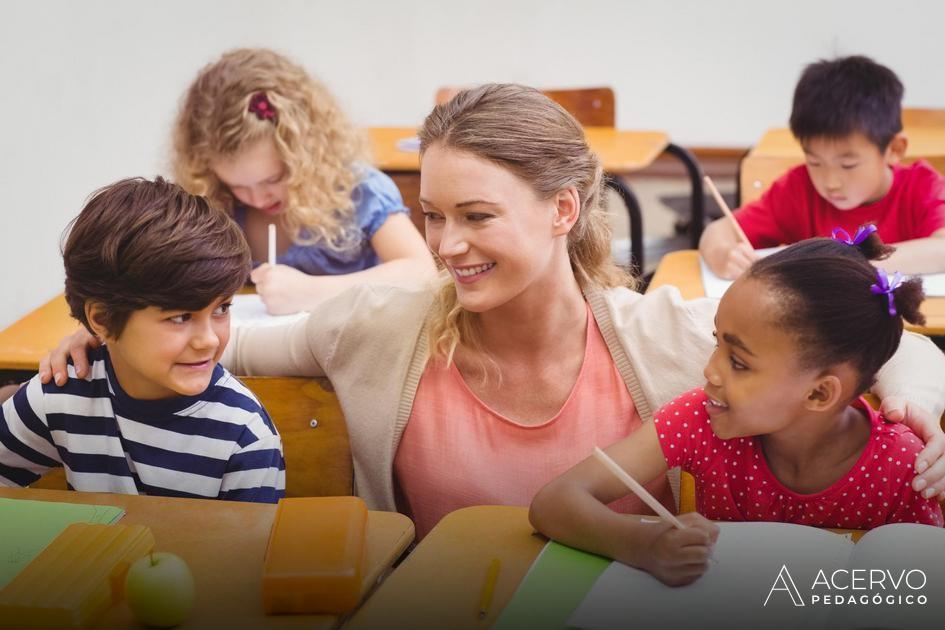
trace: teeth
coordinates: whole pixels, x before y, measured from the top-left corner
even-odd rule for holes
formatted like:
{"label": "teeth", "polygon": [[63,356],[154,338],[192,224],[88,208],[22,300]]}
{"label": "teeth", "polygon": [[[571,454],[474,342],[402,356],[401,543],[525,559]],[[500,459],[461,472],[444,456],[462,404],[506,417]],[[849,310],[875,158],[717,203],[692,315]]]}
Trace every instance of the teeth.
{"label": "teeth", "polygon": [[710,397],[709,400],[715,406],[727,408],[727,405],[714,399]]}
{"label": "teeth", "polygon": [[455,273],[460,276],[467,277],[472,276],[492,268],[496,263],[489,263],[482,265],[478,266],[464,269],[454,268]]}

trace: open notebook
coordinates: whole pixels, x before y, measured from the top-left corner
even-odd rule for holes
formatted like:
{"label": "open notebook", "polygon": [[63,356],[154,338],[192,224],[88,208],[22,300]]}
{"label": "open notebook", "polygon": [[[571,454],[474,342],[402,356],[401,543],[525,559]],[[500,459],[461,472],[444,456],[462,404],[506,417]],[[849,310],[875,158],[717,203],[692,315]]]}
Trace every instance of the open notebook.
{"label": "open notebook", "polygon": [[945,622],[945,529],[913,524],[891,524],[869,531],[856,545],[847,537],[817,528],[780,523],[719,523],[721,531],[708,572],[693,584],[675,588],[666,586],[646,572],[612,562],[568,620],[570,626],[589,628],[638,628],[805,628],[934,628]]}
{"label": "open notebook", "polygon": [[[700,255],[699,260],[701,277],[706,297],[719,299],[731,285],[732,281],[720,278],[710,270]],[[945,297],[945,272],[935,274],[922,274],[923,286],[927,297]],[[762,257],[783,248],[768,248],[756,250]]]}

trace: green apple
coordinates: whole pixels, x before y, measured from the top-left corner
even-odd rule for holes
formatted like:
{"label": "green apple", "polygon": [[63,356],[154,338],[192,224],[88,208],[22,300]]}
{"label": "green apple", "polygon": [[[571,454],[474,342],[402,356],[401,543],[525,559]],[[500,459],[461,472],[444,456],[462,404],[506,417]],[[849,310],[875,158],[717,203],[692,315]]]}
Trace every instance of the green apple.
{"label": "green apple", "polygon": [[164,552],[156,552],[140,558],[129,567],[125,581],[125,597],[136,618],[145,625],[156,627],[171,627],[182,623],[187,617],[193,606],[195,598],[194,579],[186,562],[177,555]]}

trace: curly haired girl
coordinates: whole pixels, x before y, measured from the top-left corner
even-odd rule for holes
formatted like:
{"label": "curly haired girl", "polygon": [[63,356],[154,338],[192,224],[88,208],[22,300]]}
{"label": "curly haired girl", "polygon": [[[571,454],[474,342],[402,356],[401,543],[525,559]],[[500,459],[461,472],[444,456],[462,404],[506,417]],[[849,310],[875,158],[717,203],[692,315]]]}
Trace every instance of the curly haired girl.
{"label": "curly haired girl", "polygon": [[203,195],[232,214],[245,233],[255,262],[266,260],[268,225],[274,222],[277,233],[277,265],[261,264],[251,276],[270,313],[284,313],[310,309],[316,304],[350,286],[372,280],[402,285],[434,273],[432,258],[408,215],[396,185],[385,175],[369,165],[363,136],[352,126],[325,87],[301,67],[279,54],[263,49],[237,49],[202,69],[184,96],[174,129],[174,174],[179,183],[192,193]]}

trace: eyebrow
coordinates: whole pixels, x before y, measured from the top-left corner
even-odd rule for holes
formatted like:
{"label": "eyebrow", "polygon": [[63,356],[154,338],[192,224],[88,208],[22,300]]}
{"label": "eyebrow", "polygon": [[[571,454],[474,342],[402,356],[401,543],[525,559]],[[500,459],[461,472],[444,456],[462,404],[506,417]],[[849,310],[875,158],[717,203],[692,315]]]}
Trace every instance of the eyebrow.
{"label": "eyebrow", "polygon": [[728,344],[732,345],[741,349],[748,354],[754,357],[755,355],[745,344],[740,338],[733,334],[729,333],[723,333],[722,337]]}
{"label": "eyebrow", "polygon": [[[462,208],[474,205],[487,205],[496,207],[500,204],[491,201],[480,199],[473,199],[458,203],[453,207],[458,208]],[[419,201],[436,209],[436,205],[427,199],[420,197]]]}

